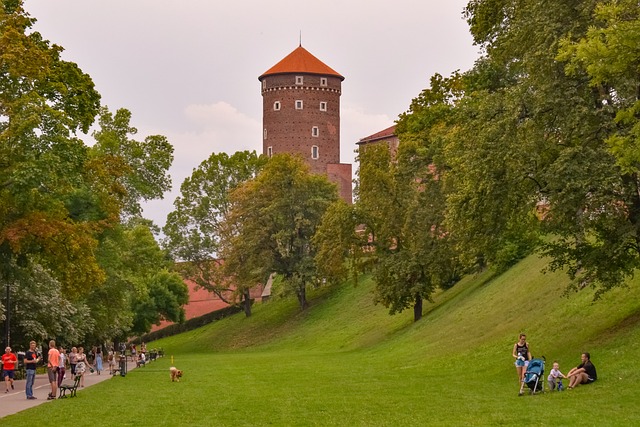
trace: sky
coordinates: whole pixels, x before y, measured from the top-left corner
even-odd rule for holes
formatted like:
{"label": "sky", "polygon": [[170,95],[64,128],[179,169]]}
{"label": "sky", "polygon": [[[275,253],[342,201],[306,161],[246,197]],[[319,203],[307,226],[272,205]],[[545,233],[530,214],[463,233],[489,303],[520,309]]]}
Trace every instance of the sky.
{"label": "sky", "polygon": [[142,140],[149,135],[165,135],[174,147],[174,161],[170,171],[174,187],[163,199],[144,203],[144,216],[163,227],[184,179],[213,153],[262,149],[262,100],[258,77],[301,44],[311,53],[343,76],[341,103],[341,162],[353,163],[357,140],[389,127],[429,83],[429,79],[435,72],[446,76],[456,70],[469,70],[479,55],[462,14],[467,0],[324,0],[314,2],[283,0],[24,0],[25,10],[38,21],[33,28],[46,39],[65,48],[62,58],[75,63],[92,78],[104,104],[113,112],[121,107],[132,112],[131,125],[139,129],[135,139]]}

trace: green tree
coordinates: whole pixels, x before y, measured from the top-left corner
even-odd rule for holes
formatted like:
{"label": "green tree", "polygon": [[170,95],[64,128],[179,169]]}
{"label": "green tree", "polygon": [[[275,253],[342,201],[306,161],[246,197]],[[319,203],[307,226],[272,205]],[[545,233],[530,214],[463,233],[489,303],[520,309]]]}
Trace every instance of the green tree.
{"label": "green tree", "polygon": [[181,187],[181,196],[174,201],[174,209],[168,216],[164,231],[166,237],[163,243],[177,261],[176,268],[184,278],[191,280],[201,287],[215,294],[222,300],[230,304],[234,303],[236,296],[240,296],[247,317],[251,314],[249,290],[256,282],[251,281],[241,283],[231,280],[222,270],[220,262],[215,260],[219,255],[222,236],[221,225],[228,215],[231,207],[229,195],[234,189],[243,183],[254,178],[263,167],[267,160],[265,156],[258,156],[256,152],[242,151],[229,156],[225,153],[214,153],[194,170],[191,176],[184,181]]}
{"label": "green tree", "polygon": [[[106,224],[96,222],[78,221],[69,217],[66,202],[77,186],[86,179],[87,147],[74,135],[79,131],[87,132],[98,110],[100,98],[91,79],[74,64],[60,59],[62,48],[51,44],[38,33],[30,30],[35,20],[24,11],[21,1],[4,1],[0,9],[0,201],[0,257],[6,260],[16,260],[20,265],[29,262],[41,265],[59,282],[64,295],[75,296],[83,283],[100,283],[103,275],[93,255],[97,244],[95,236]],[[11,280],[13,274],[10,270],[11,262],[1,263],[0,280]]]}
{"label": "green tree", "polygon": [[314,260],[317,250],[312,239],[327,208],[337,200],[337,189],[323,176],[310,174],[309,169],[302,159],[286,155],[274,155],[254,180],[248,181],[231,193],[231,208],[224,223],[221,244],[221,254],[224,259],[224,270],[240,283],[264,283],[272,272],[282,275],[284,284],[295,293],[302,309],[307,308],[306,290],[309,285],[323,283]]}

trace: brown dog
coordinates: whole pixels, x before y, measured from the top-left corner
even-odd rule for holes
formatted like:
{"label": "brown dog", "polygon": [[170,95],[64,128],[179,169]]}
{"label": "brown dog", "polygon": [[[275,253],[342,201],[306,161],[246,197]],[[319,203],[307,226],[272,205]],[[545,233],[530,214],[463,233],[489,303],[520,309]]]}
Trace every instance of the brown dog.
{"label": "brown dog", "polygon": [[183,372],[174,367],[170,367],[170,377],[172,382],[179,382],[179,378],[181,378],[183,374]]}

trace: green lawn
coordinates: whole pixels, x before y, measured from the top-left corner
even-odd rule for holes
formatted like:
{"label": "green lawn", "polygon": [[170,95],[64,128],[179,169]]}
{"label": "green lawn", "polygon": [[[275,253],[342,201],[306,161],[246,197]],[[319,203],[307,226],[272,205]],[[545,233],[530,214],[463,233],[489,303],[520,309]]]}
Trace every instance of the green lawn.
{"label": "green lawn", "polygon": [[[425,318],[414,325],[411,310],[398,316],[389,316],[383,307],[372,305],[372,284],[368,282],[312,292],[311,309],[300,313],[294,301],[281,300],[256,305],[251,319],[238,315],[197,330],[148,345],[165,347],[167,356],[122,378],[118,377],[81,391],[78,398],[41,406],[0,420],[3,425],[30,425],[68,419],[79,425],[151,425],[298,426],[547,425],[640,425],[640,413],[637,409],[639,374],[634,362],[640,348],[640,292],[638,284],[611,292],[594,304],[589,291],[562,297],[567,281],[562,274],[540,275],[544,261],[531,256],[501,276],[494,277],[489,273],[469,277],[449,291],[440,293],[426,309]],[[511,350],[519,332],[527,332],[534,356],[546,355],[549,364],[556,359],[565,373],[578,362],[581,351],[590,351],[600,377],[595,384],[560,393],[517,397],[518,388]],[[171,355],[175,365],[186,372],[181,383],[170,383],[168,371]]]}

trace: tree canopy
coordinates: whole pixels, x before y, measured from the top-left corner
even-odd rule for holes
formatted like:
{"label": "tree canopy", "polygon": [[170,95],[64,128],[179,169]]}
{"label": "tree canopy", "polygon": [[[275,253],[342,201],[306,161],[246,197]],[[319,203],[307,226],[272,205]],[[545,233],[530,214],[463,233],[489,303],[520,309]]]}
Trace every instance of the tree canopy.
{"label": "tree canopy", "polygon": [[225,271],[234,277],[237,283],[251,285],[265,282],[271,273],[280,274],[287,289],[295,293],[302,309],[308,306],[306,295],[307,286],[321,283],[315,260],[317,248],[312,239],[327,208],[338,199],[336,187],[323,176],[311,174],[308,166],[302,159],[284,154],[272,156],[255,179],[246,182],[231,193],[231,208],[223,225],[223,238],[221,242],[221,255],[224,260]]}

